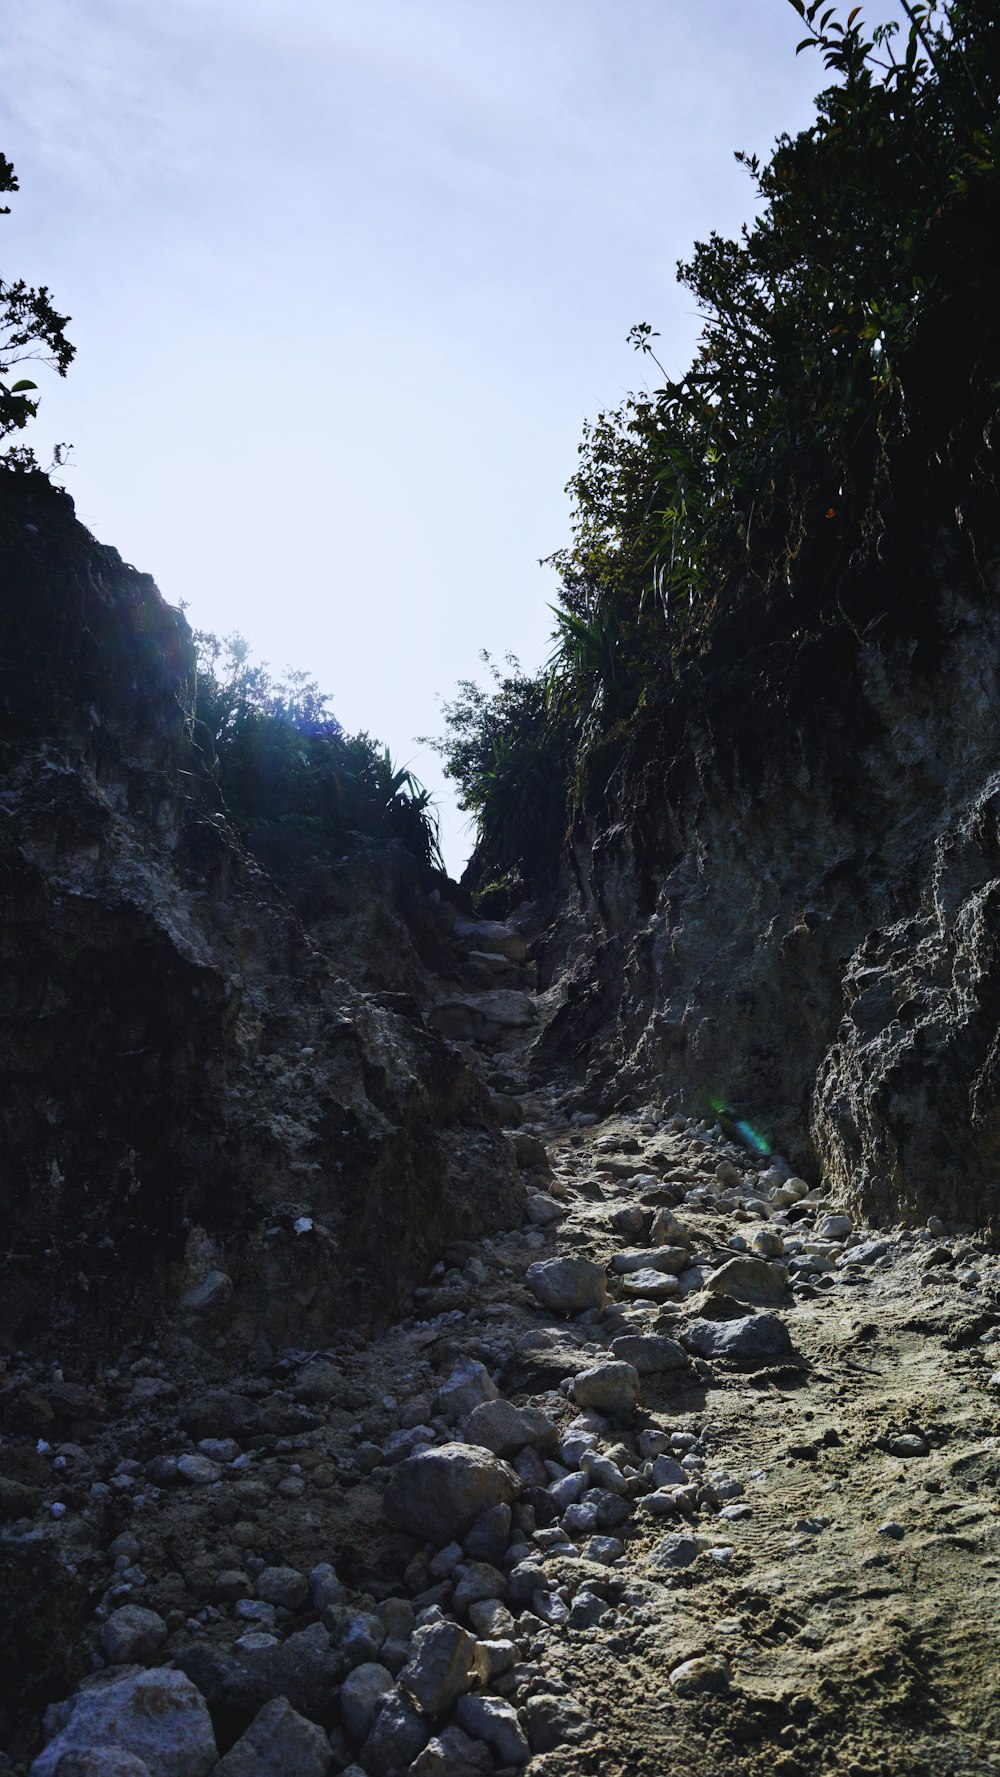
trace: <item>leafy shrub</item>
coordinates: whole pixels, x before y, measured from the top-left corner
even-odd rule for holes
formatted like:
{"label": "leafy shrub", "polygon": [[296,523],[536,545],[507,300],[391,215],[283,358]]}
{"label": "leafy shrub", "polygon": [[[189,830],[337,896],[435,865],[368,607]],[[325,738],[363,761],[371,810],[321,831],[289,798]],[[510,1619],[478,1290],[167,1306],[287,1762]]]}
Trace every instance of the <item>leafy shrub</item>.
{"label": "leafy shrub", "polygon": [[[817,48],[837,82],[819,96],[816,123],[794,139],[782,135],[767,166],[742,153],[763,208],[737,242],[712,234],[678,270],[706,319],[698,354],[687,374],[646,396],[635,396],[587,429],[570,489],[574,503],[574,544],[554,559],[564,576],[557,653],[579,702],[613,716],[640,703],[644,682],[664,659],[705,641],[720,610],[791,582],[802,546],[824,532],[840,565],[858,548],[876,547],[890,486],[891,446],[907,430],[920,341],[943,316],[956,328],[970,324],[960,305],[972,267],[955,257],[956,241],[971,242],[979,271],[993,258],[997,197],[997,121],[1000,114],[1000,24],[994,7],[983,4],[909,5],[910,29],[901,55],[891,23],[866,36],[858,5],[841,25],[832,6],[790,0],[808,26],[800,49]],[[642,323],[632,331],[632,344],[655,361],[652,328]],[[984,277],[977,294],[988,299],[994,341],[995,284]]]}
{"label": "leafy shrub", "polygon": [[471,813],[476,821],[476,847],[472,872],[472,886],[502,888],[509,896],[519,884],[528,892],[549,886],[556,873],[567,819],[566,783],[571,753],[567,735],[552,707],[546,675],[525,675],[515,657],[507,655],[504,672],[484,650],[482,657],[494,684],[489,692],[470,680],[460,681],[457,698],[442,705],[447,734],[428,741],[443,756],[445,775],[459,784],[459,807]]}
{"label": "leafy shrub", "polygon": [[[679,615],[709,622],[718,604],[747,591],[789,580],[804,542],[832,526],[841,563],[851,550],[876,545],[890,488],[891,445],[908,426],[914,346],[935,317],[954,308],[964,271],[952,261],[954,228],[971,209],[979,223],[981,256],[995,214],[1000,100],[1000,27],[994,6],[907,4],[910,26],[902,55],[896,55],[897,26],[888,23],[867,37],[859,5],[840,24],[833,6],[790,0],[808,27],[799,49],[817,48],[836,82],[818,97],[816,123],[794,139],[782,135],[768,165],[741,153],[764,207],[738,242],[711,235],[678,270],[706,320],[697,358],[685,377],[656,391],[654,429],[645,428],[661,487],[647,526],[666,628],[676,638]],[[649,352],[650,330],[639,328],[634,343]]]}
{"label": "leafy shrub", "polygon": [[428,792],[407,769],[395,767],[388,752],[364,733],[346,736],[330,709],[330,699],[305,673],[290,671],[276,680],[266,665],[250,661],[247,643],[237,634],[222,640],[206,632],[195,632],[198,666],[189,702],[193,735],[208,757],[231,816],[247,842],[275,870],[312,860],[329,861],[341,855],[399,842],[425,869],[441,868],[436,819]]}
{"label": "leafy shrub", "polygon": [[890,528],[920,520],[910,482],[941,487],[955,464],[954,512],[978,475],[995,506],[993,456],[998,417],[1000,18],[994,0],[902,0],[907,30],[890,23],[867,33],[859,5],[846,14],[820,0],[789,0],[806,27],[799,51],[817,51],[832,82],[819,96],[814,124],[793,138],[782,135],[768,163],[740,152],[760,200],[759,214],[736,241],[713,234],[677,270],[705,318],[696,358],[685,376],[669,380],[655,357],[653,328],[642,322],[629,336],[664,381],[587,424],[571,482],[572,541],[551,559],[562,579],[548,684],[519,675],[478,704],[469,686],[448,706],[452,770],[477,818],[481,867],[517,860],[511,820],[527,821],[526,768],[538,735],[546,735],[543,772],[562,759],[567,796],[606,781],[620,802],[619,762],[632,739],[661,722],[678,683],[698,691],[711,671],[748,684],[765,654],[787,676],[802,644],[830,630],[860,636],[880,615],[877,566]]}

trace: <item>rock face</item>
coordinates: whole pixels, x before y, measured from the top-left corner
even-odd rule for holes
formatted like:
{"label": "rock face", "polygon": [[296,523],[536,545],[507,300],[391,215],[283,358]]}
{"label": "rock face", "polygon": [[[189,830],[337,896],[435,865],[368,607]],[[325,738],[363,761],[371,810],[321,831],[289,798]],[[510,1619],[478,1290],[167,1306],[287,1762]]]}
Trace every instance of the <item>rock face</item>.
{"label": "rock face", "polygon": [[[813,1134],[826,1174],[845,1203],[879,1211],[929,1206],[984,1222],[997,1215],[996,1179],[1000,1148],[1000,1063],[994,1038],[1000,1017],[1000,955],[997,938],[1000,903],[1000,771],[994,770],[966,794],[955,797],[951,814],[937,829],[920,890],[903,916],[868,932],[850,959],[843,981],[844,1015],[837,1037],[819,1065],[814,1094]],[[977,713],[988,737],[993,717],[981,708]]]}
{"label": "rock face", "polygon": [[[32,1702],[65,1693],[89,1669],[86,1654],[80,1644],[80,1633],[88,1618],[88,1586],[77,1565],[64,1552],[54,1525],[38,1537],[0,1536],[0,1595],[5,1603],[0,1615],[0,1662],[8,1695],[20,1695]],[[10,1516],[17,1517],[27,1509],[26,1499],[35,1497],[29,1489],[21,1487],[21,1496]]]}
{"label": "rock face", "polygon": [[858,623],[803,640],[780,672],[743,673],[730,656],[706,663],[704,694],[634,741],[634,755],[615,762],[616,802],[593,790],[576,829],[560,921],[542,956],[547,1011],[534,1053],[540,1076],[570,1064],[586,1082],[586,1102],[621,1103],[653,1086],[668,1105],[730,1114],[764,1130],[797,1167],[819,1172],[838,1201],[870,1215],[924,1217],[929,1210],[984,1224],[997,1214],[1000,1146],[1000,1068],[994,1039],[1000,1016],[1000,671],[997,541],[980,533],[974,559],[953,512],[937,512],[936,529],[917,512],[897,527],[892,561],[875,585],[853,588]]}
{"label": "rock face", "polygon": [[462,1041],[485,1041],[500,1043],[505,1035],[515,1034],[530,1028],[535,1019],[534,1004],[527,993],[511,990],[498,990],[490,993],[440,1002],[430,1014],[431,1028],[447,1037]]}
{"label": "rock face", "polygon": [[[44,1320],[93,1334],[147,1318],[182,1296],[187,1330],[314,1344],[313,1331],[348,1319],[365,1326],[391,1319],[447,1241],[514,1220],[520,1187],[486,1090],[457,1052],[426,1029],[415,1000],[372,990],[378,955],[355,971],[364,993],[341,973],[358,951],[331,893],[311,931],[232,832],[184,711],[194,666],[190,630],[151,583],[78,525],[69,499],[36,473],[0,476],[0,578],[4,643],[0,668],[0,970],[5,988],[0,1053],[6,1266],[0,1284],[2,1334],[16,1344]],[[383,981],[394,987],[392,955],[415,955],[411,933],[373,885],[366,902],[382,906]]]}

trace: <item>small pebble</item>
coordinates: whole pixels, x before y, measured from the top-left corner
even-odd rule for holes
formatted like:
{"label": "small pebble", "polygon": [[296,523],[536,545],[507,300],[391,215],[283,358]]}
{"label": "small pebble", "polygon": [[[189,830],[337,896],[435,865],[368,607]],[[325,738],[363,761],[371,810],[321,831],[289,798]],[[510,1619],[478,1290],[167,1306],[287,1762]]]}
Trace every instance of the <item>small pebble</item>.
{"label": "small pebble", "polygon": [[890,1454],[900,1458],[909,1458],[926,1457],[929,1453],[929,1448],[924,1438],[917,1434],[905,1433],[892,1438],[890,1442]]}
{"label": "small pebble", "polygon": [[720,1655],[705,1655],[684,1662],[669,1672],[669,1683],[678,1695],[683,1697],[704,1694],[718,1694],[726,1692],[732,1683],[732,1672],[728,1662]]}

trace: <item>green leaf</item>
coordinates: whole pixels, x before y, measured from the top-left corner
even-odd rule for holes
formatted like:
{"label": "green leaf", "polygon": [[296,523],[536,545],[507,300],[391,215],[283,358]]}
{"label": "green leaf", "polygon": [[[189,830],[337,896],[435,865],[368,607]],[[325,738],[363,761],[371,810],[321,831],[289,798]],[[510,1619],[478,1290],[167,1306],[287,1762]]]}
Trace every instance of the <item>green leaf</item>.
{"label": "green leaf", "polygon": [[22,379],[11,386],[10,393],[19,393],[30,390],[34,390],[38,387],[33,381],[26,379]]}

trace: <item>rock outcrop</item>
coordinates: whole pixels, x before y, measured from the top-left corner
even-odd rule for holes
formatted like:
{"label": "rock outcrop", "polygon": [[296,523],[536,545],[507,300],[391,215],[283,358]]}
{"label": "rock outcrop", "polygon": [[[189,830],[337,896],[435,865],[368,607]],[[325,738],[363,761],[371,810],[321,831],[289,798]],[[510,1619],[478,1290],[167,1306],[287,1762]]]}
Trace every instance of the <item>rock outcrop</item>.
{"label": "rock outcrop", "polygon": [[[0,968],[4,1005],[0,1050],[4,1255],[0,1291],[0,1326],[14,1344],[48,1326],[107,1341],[168,1311],[189,1335],[318,1345],[337,1323],[368,1327],[390,1320],[448,1241],[511,1222],[520,1200],[516,1167],[485,1087],[457,1050],[427,1028],[415,991],[424,977],[419,935],[400,918],[390,864],[381,896],[368,864],[364,921],[351,917],[334,880],[303,889],[298,910],[238,841],[184,711],[194,663],[189,627],[152,584],[78,524],[69,498],[36,473],[0,476]],[[424,944],[435,925],[428,899],[408,880],[409,902],[420,902]],[[365,927],[378,933],[378,954],[365,941]]]}
{"label": "rock outcrop", "polygon": [[563,910],[542,961],[549,986],[534,1058],[540,1078],[570,1062],[590,1101],[621,1104],[652,1088],[666,1105],[689,1103],[762,1131],[802,1168],[819,1172],[840,1201],[875,1215],[942,1213],[985,1225],[997,1215],[1000,1102],[997,1050],[1000,997],[996,911],[1000,894],[1000,576],[995,558],[985,568],[943,543],[939,557],[928,556],[922,585],[888,600],[865,633],[842,630],[801,643],[794,670],[779,686],[763,672],[729,700],[706,680],[704,700],[645,758],[630,757],[618,780],[631,788],[592,798],[575,831]]}

